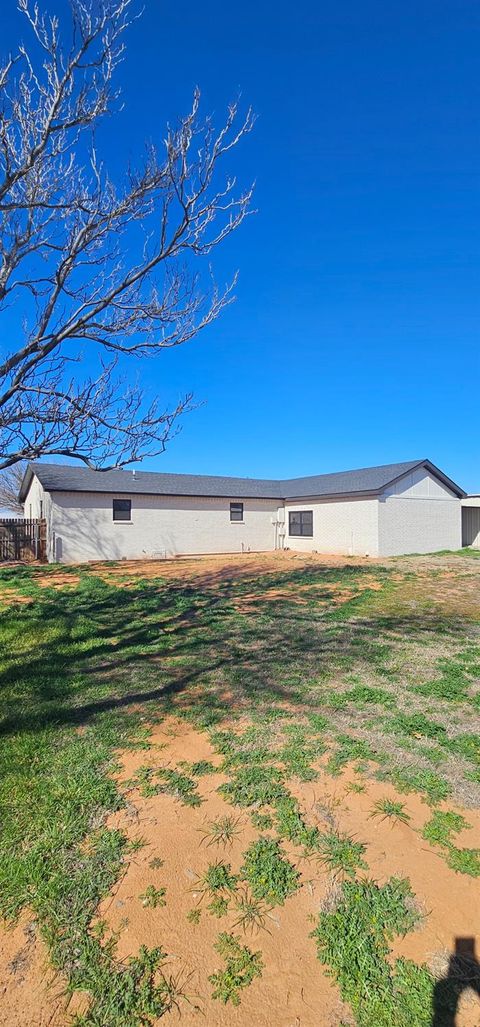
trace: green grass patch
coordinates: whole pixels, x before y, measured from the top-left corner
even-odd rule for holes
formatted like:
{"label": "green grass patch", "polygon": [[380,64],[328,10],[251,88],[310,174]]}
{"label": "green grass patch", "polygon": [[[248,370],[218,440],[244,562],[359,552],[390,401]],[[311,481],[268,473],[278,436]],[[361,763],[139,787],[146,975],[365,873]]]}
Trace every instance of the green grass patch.
{"label": "green grass patch", "polygon": [[255,828],[262,831],[273,828],[273,820],[272,816],[268,813],[260,813],[255,811],[250,814],[252,824]]}
{"label": "green grass patch", "polygon": [[232,844],[234,840],[240,833],[240,818],[229,815],[224,815],[218,817],[211,821],[202,828],[201,832],[208,846],[215,845],[223,845],[224,847]]}
{"label": "green grass patch", "polygon": [[214,917],[221,918],[226,915],[229,909],[229,899],[222,895],[216,895],[214,897],[207,907],[208,910]]}
{"label": "green grass patch", "polygon": [[460,873],[475,877],[480,877],[480,849],[459,848],[455,845],[452,839],[454,835],[470,826],[463,816],[452,811],[440,811],[436,810],[421,832],[423,836],[430,844],[440,846],[444,852],[446,861],[450,868]]}
{"label": "green grass patch", "polygon": [[441,725],[429,719],[421,712],[411,714],[399,713],[385,725],[386,729],[395,734],[404,735],[411,737],[432,739],[442,744],[447,736],[445,728]]}
{"label": "green grass patch", "polygon": [[271,905],[283,904],[288,896],[294,893],[299,887],[299,873],[286,857],[278,841],[274,839],[262,837],[251,845],[244,855],[244,863],[240,872],[242,876],[248,883],[252,893],[255,898],[264,900]]}
{"label": "green grass patch", "polygon": [[362,843],[354,841],[351,837],[333,831],[321,835],[318,847],[318,852],[322,862],[331,872],[343,874],[348,877],[355,877],[356,871],[360,869],[367,869],[367,864],[362,857],[365,851],[365,847]]}
{"label": "green grass patch", "polygon": [[396,767],[389,770],[383,769],[377,773],[378,780],[388,780],[392,782],[399,792],[405,793],[418,792],[428,804],[434,806],[451,795],[451,788],[448,782],[438,776],[433,771],[411,767],[401,769]]}
{"label": "green grass patch", "polygon": [[341,710],[345,709],[349,706],[363,707],[374,704],[382,706],[387,709],[395,708],[396,705],[395,700],[391,693],[380,687],[368,686],[364,684],[358,684],[346,691],[333,694],[328,698],[328,705],[334,709]]}
{"label": "green grass patch", "polygon": [[275,766],[253,765],[240,769],[233,775],[232,779],[219,787],[218,791],[230,802],[241,807],[273,805],[285,795],[284,774]]}
{"label": "green grass patch", "polygon": [[196,807],[200,806],[202,799],[198,792],[197,784],[194,780],[184,773],[172,768],[162,768],[155,771],[156,776],[162,780],[158,790],[176,798],[184,805],[192,807]]}
{"label": "green grass patch", "polygon": [[231,873],[231,865],[220,860],[209,865],[203,876],[200,880],[200,884],[203,891],[213,895],[219,892],[230,892],[234,890],[237,882],[237,877]]}
{"label": "green grass patch", "polygon": [[317,929],[313,932],[317,945],[318,957],[338,982],[343,999],[351,1005],[359,1027],[431,1027],[431,1013],[434,982],[427,970],[407,960],[396,960],[392,965],[388,960],[389,944],[396,936],[405,934],[416,925],[418,918],[412,907],[413,897],[408,882],[392,878],[381,888],[372,880],[344,882],[340,900],[335,911],[320,914]]}
{"label": "green grass patch", "polygon": [[318,772],[311,766],[312,762],[324,753],[326,746],[321,740],[308,738],[301,726],[292,724],[286,731],[289,735],[288,739],[282,747],[276,751],[275,756],[283,765],[286,773],[289,777],[293,776],[304,782],[314,780],[318,777]]}
{"label": "green grass patch", "polygon": [[208,760],[201,760],[193,763],[190,763],[186,761],[182,761],[179,765],[181,768],[194,777],[199,777],[206,776],[218,773],[218,768]]}
{"label": "green grass patch", "polygon": [[252,952],[247,946],[243,946],[236,936],[224,932],[219,935],[215,948],[225,962],[225,968],[211,975],[208,979],[213,986],[213,998],[221,1001],[225,1004],[231,1002],[235,1007],[240,1004],[240,994],[242,990],[250,985],[254,979],[261,976],[263,969],[263,963],[260,952]]}
{"label": "green grass patch", "polygon": [[369,815],[369,818],[384,820],[406,824],[412,819],[406,811],[404,803],[386,798],[384,798],[377,801]]}
{"label": "green grass patch", "polygon": [[296,799],[287,793],[275,803],[275,823],[280,837],[289,840],[295,845],[303,847],[307,856],[318,849],[320,838],[320,833],[317,827],[307,825],[301,813]]}
{"label": "green grass patch", "polygon": [[377,752],[365,741],[361,739],[356,739],[349,735],[338,735],[335,740],[336,746],[335,750],[330,757],[327,766],[327,770],[334,776],[338,775],[350,763],[364,764],[370,761],[377,762],[383,762],[385,758],[383,755]]}

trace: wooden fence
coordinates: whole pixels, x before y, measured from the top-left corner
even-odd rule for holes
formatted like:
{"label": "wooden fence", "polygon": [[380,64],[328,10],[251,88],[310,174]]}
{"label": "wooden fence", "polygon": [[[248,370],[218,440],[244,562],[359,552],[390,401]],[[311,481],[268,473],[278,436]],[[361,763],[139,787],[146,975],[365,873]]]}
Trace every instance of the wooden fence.
{"label": "wooden fence", "polygon": [[46,521],[42,519],[5,518],[0,520],[0,562],[15,561],[46,560]]}

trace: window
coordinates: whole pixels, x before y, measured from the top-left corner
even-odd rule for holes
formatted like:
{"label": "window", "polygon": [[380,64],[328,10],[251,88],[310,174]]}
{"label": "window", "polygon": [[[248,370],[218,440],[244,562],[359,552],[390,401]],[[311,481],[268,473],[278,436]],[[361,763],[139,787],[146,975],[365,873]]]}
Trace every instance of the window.
{"label": "window", "polygon": [[289,512],[289,535],[294,536],[313,537],[313,510],[307,511],[293,511]]}
{"label": "window", "polygon": [[243,503],[237,502],[231,502],[230,505],[230,522],[242,522],[244,518],[244,507]]}
{"label": "window", "polygon": [[39,503],[39,518],[42,519],[43,519],[43,500],[40,500]]}
{"label": "window", "polygon": [[131,521],[131,499],[113,499],[113,521]]}

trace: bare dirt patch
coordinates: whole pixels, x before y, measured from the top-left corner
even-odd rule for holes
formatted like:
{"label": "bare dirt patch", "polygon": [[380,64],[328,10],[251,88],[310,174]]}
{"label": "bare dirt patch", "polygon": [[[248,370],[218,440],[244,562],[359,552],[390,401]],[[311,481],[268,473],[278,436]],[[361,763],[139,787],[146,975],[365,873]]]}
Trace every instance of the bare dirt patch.
{"label": "bare dirt patch", "polygon": [[230,581],[234,578],[247,578],[264,573],[271,573],[277,570],[290,570],[294,567],[300,568],[317,564],[328,567],[344,566],[347,562],[353,566],[365,566],[376,562],[369,558],[357,557],[348,558],[331,554],[324,555],[308,553],[296,553],[289,550],[275,552],[187,557],[183,557],[170,560],[151,560],[121,561],[114,566],[102,564],[88,565],[112,581],[115,577],[148,578],[162,577],[168,580],[191,580],[200,586],[219,584]]}
{"label": "bare dirt patch", "polygon": [[80,580],[80,574],[52,570],[50,573],[39,573],[35,578],[36,583],[39,587],[44,588],[64,589],[69,587],[73,588],[77,586]]}
{"label": "bare dirt patch", "polygon": [[[199,881],[209,864],[221,858],[231,865],[233,873],[239,872],[246,847],[260,835],[252,826],[247,811],[240,815],[240,832],[228,846],[209,845],[204,833],[209,822],[220,816],[240,814],[223,800],[216,790],[226,778],[218,773],[200,779],[199,788],[203,801],[199,809],[186,808],[168,794],[144,799],[136,792],[128,795],[136,810],[136,815],[117,814],[110,823],[123,828],[132,839],[141,836],[147,843],[134,857],[113,894],[103,903],[98,916],[107,920],[109,929],[119,933],[119,955],[123,959],[137,952],[140,945],[162,945],[169,953],[167,970],[183,984],[186,998],[181,1003],[181,1023],[187,1026],[206,1022],[211,1027],[292,1027],[335,1027],[347,1013],[336,988],[320,967],[309,933],[325,893],[327,876],[314,874],[303,860],[301,890],[268,913],[265,928],[245,933],[236,925],[238,910],[233,902],[227,915],[217,919],[206,910],[210,899],[202,896]],[[213,946],[221,930],[234,933],[253,951],[261,951],[264,967],[262,976],[242,992],[240,1007],[225,1006],[211,997],[212,987],[207,978],[223,965]],[[174,737],[170,737],[164,726],[154,730],[154,741],[166,748],[146,754],[122,754],[123,778],[132,777],[140,763],[174,763],[204,759],[219,762],[204,735],[173,720]],[[151,884],[166,889],[164,908],[145,909],[140,897]],[[162,1019],[166,1026],[178,1022],[178,1013],[173,1011]],[[296,865],[299,858],[293,847],[285,844],[285,852]],[[200,923],[192,924],[187,917],[194,908],[200,911]],[[156,870],[150,865],[159,858],[164,864]]]}
{"label": "bare dirt patch", "polygon": [[31,602],[31,598],[32,597],[20,594],[17,590],[8,587],[1,589],[1,599],[2,605],[8,606],[19,603],[24,604]]}
{"label": "bare dirt patch", "polygon": [[[181,1000],[182,1023],[188,1026],[206,1021],[210,1027],[248,1027],[274,1025],[281,1027],[332,1027],[349,1016],[335,986],[318,963],[310,931],[337,881],[318,860],[301,858],[296,847],[283,842],[285,852],[301,873],[301,889],[269,912],[265,929],[245,934],[235,924],[239,914],[234,904],[220,920],[207,911],[209,899],[202,896],[199,882],[209,863],[222,858],[238,873],[246,847],[258,837],[247,812],[229,806],[216,791],[226,777],[214,772],[198,781],[203,803],[198,809],[186,808],[168,794],[142,798],[138,791],[129,792],[130,811],[112,816],[111,826],[119,826],[133,839],[140,837],[147,843],[135,855],[113,894],[102,905],[99,914],[119,936],[119,957],[133,956],[142,944],[163,946],[169,953],[167,969],[180,983],[188,1000]],[[409,877],[422,917],[420,928],[395,944],[391,957],[402,955],[437,970],[446,953],[452,953],[457,937],[476,937],[478,929],[478,883],[449,869],[439,850],[430,846],[420,834],[432,812],[417,795],[400,796],[391,785],[363,778],[349,769],[337,779],[322,771],[318,780],[307,784],[288,782],[309,823],[345,832],[366,846],[367,873],[382,885],[390,876]],[[220,930],[240,935],[242,943],[262,954],[264,974],[243,992],[238,1009],[213,1001],[208,977],[222,965],[214,946]],[[182,761],[207,760],[219,764],[205,735],[172,719],[153,731],[155,748],[146,753],[122,753],[122,782],[133,776],[141,764],[176,765]],[[239,833],[226,848],[206,844],[204,832],[210,820],[232,813],[240,816]],[[370,817],[376,801],[386,798],[403,801],[410,821],[406,824]],[[478,1027],[480,1008],[472,993],[463,997],[456,1023],[458,1027]],[[472,827],[457,839],[459,845],[480,846],[480,814],[468,811],[467,818]],[[141,900],[149,885],[165,889],[165,906],[147,910]],[[187,919],[192,909],[200,909],[200,922],[194,925]],[[162,1019],[167,1025],[178,1021],[178,1013],[173,1011]],[[352,791],[360,782],[364,791]]]}
{"label": "bare dirt patch", "polygon": [[68,1000],[65,994],[65,984],[57,977],[49,966],[47,952],[37,933],[35,924],[30,914],[25,913],[14,927],[0,927],[0,1026],[5,1027],[62,1027],[67,1021],[67,1012]]}

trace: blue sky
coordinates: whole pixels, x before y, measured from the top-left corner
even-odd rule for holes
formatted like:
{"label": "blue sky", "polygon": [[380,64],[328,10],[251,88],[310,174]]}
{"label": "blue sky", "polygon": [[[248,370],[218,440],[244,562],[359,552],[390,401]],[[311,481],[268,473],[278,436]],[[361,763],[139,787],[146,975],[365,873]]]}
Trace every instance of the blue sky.
{"label": "blue sky", "polygon": [[[202,406],[184,420],[183,429],[164,456],[143,465],[150,469],[273,477],[292,476],[428,456],[469,491],[480,491],[479,394],[479,93],[478,56],[480,17],[476,1],[424,0],[420,3],[372,0],[331,3],[302,0],[294,4],[247,0],[235,5],[216,2],[174,4],[145,0],[145,13],[129,32],[127,58],[119,74],[125,108],[103,131],[103,142],[115,173],[140,151],[145,138],[163,139],[166,122],[187,109],[194,85],[200,85],[204,110],[220,113],[237,91],[259,114],[255,131],[236,153],[236,170],[242,184],[256,178],[257,211],[213,258],[219,281],[240,269],[236,302],[217,323],[194,342],[140,367],[148,388],[170,400],[191,387]],[[2,37],[11,46],[20,26],[14,0],[3,0]],[[55,9],[66,10],[64,0],[56,0]]]}

